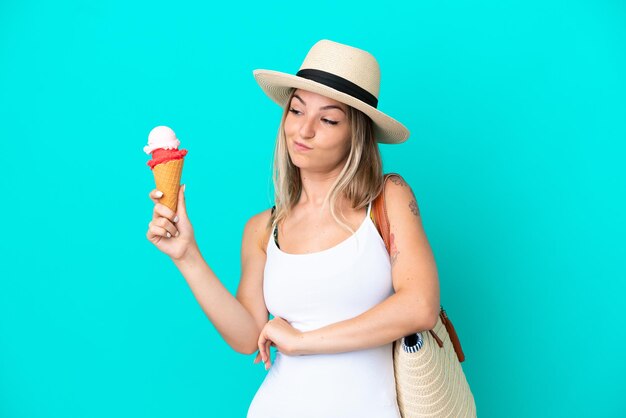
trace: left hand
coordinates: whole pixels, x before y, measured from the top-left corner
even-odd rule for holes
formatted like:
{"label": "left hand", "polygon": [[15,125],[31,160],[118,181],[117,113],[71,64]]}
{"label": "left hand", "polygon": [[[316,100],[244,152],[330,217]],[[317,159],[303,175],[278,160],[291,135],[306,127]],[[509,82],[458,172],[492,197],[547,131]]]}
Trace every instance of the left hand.
{"label": "left hand", "polygon": [[266,363],[266,371],[271,366],[270,351],[270,346],[276,346],[279,351],[288,355],[299,355],[303,336],[304,333],[294,328],[285,320],[279,317],[275,317],[267,322],[262,330],[258,341],[259,353],[263,362]]}

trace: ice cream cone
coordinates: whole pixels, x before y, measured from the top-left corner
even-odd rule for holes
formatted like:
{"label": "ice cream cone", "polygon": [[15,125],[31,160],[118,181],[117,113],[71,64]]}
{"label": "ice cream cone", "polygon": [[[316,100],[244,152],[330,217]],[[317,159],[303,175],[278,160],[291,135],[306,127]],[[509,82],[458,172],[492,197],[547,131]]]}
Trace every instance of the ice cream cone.
{"label": "ice cream cone", "polygon": [[156,189],[163,192],[163,196],[159,199],[159,202],[165,205],[175,212],[177,211],[177,202],[183,166],[184,158],[180,158],[163,163],[155,165],[152,171],[156,182]]}
{"label": "ice cream cone", "polygon": [[176,213],[178,196],[184,160],[188,150],[179,149],[180,142],[176,137],[175,132],[167,126],[161,125],[152,129],[148,137],[148,145],[144,146],[143,151],[152,157],[147,163],[153,172],[157,190],[163,192],[163,196],[159,199],[159,203],[163,204]]}

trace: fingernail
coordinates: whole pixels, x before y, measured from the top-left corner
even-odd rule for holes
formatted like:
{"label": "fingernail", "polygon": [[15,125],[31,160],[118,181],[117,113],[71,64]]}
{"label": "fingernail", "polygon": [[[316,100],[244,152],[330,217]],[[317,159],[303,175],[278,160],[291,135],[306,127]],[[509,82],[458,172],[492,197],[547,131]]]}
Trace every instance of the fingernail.
{"label": "fingernail", "polygon": [[184,184],[183,187],[183,192],[185,192],[186,188],[186,184]]}
{"label": "fingernail", "polygon": [[177,215],[176,215],[173,221],[174,223],[178,222],[179,218]]}
{"label": "fingernail", "polygon": [[171,236],[171,235],[168,231],[167,233],[167,237],[170,238]]}
{"label": "fingernail", "polygon": [[156,196],[160,198],[161,197],[163,196],[163,192],[159,191],[157,191],[156,194]]}
{"label": "fingernail", "polygon": [[175,237],[176,235],[176,237],[179,236],[180,232],[181,231],[176,231]]}

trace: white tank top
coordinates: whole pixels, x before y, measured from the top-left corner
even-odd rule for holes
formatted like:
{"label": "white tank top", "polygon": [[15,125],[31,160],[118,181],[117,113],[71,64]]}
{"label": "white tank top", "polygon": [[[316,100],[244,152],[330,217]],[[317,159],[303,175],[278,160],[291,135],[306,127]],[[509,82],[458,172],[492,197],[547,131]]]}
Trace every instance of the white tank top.
{"label": "white tank top", "polygon": [[[371,201],[366,216],[355,234],[329,249],[307,254],[292,254],[284,252],[276,244],[272,233],[269,238],[263,285],[265,303],[270,313],[286,320],[296,329],[308,331],[355,317],[372,308],[393,294],[390,259],[384,243],[371,218]],[[275,350],[275,358],[265,378],[253,399],[248,410],[247,418],[368,418],[400,418],[396,397],[392,352],[393,342],[379,347],[342,353],[289,356]]]}

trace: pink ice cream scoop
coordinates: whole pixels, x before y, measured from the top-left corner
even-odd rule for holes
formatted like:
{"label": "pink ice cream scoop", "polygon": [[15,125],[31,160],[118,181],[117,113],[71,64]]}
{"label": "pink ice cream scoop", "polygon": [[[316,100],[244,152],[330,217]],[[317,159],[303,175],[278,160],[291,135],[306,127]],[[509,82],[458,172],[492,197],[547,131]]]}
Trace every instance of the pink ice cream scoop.
{"label": "pink ice cream scoop", "polygon": [[180,143],[172,129],[166,126],[157,126],[150,131],[148,139],[148,145],[143,148],[144,152],[147,154],[151,154],[153,150],[161,148],[166,150],[177,149]]}

